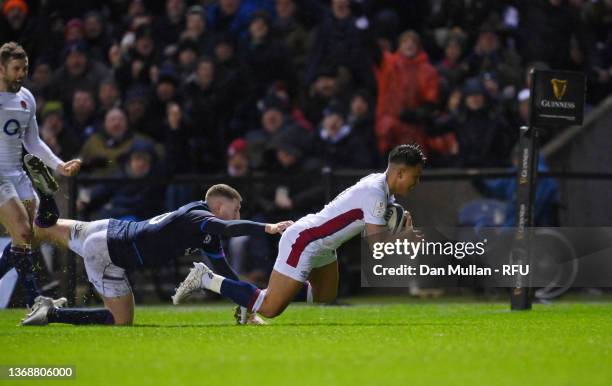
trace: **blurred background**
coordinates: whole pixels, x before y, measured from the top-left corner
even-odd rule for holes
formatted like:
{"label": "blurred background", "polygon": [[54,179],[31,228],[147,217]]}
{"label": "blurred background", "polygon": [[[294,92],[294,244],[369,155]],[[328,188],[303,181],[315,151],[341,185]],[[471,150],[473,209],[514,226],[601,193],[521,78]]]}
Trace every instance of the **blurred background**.
{"label": "blurred background", "polygon": [[[87,220],[110,218],[142,220],[203,197],[206,188],[221,181],[233,185],[244,195],[242,218],[270,222],[297,218],[319,209],[336,194],[370,172],[383,170],[389,150],[400,143],[419,143],[429,158],[422,183],[404,203],[418,226],[514,226],[514,166],[519,127],[528,124],[530,68],[581,71],[588,77],[587,109],[584,126],[558,130],[541,130],[539,171],[555,171],[537,184],[536,226],[605,226],[612,223],[609,205],[612,189],[608,165],[612,163],[612,100],[612,0],[330,0],[220,0],[216,1],[72,0],[39,1],[5,0],[1,5],[0,40],[22,43],[29,56],[30,76],[27,85],[36,98],[41,138],[64,160],[79,156],[84,162],[82,174],[74,181],[64,181],[59,198],[63,216]],[[79,259],[44,245],[47,291],[70,297],[80,304],[95,301]],[[226,249],[233,266],[245,279],[264,285],[274,262],[278,238],[243,238],[228,239]],[[166,302],[194,257],[186,256],[156,272],[136,272],[131,276],[137,301]],[[353,240],[340,250],[341,296],[365,293],[359,282],[359,240]],[[444,291],[415,288],[394,291],[419,296],[437,296]],[[0,305],[20,303],[18,285],[13,299],[0,299]],[[465,287],[458,292],[480,291]]]}

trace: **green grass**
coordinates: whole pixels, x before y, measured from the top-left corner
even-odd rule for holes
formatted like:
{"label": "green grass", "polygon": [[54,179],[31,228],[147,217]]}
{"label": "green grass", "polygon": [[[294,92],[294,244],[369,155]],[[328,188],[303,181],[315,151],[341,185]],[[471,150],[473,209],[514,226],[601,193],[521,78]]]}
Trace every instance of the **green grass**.
{"label": "green grass", "polygon": [[20,310],[0,311],[0,365],[77,365],[77,379],[60,381],[0,381],[1,384],[89,385],[446,385],[612,385],[612,303],[582,303],[572,302],[535,306],[532,312],[510,312],[506,303],[445,302],[418,302],[409,304],[361,305],[346,307],[291,306],[283,315],[264,327],[233,325],[232,308],[228,305],[137,307],[136,325],[128,328],[106,327],[76,327],[63,325],[24,328],[15,326],[24,313]]}

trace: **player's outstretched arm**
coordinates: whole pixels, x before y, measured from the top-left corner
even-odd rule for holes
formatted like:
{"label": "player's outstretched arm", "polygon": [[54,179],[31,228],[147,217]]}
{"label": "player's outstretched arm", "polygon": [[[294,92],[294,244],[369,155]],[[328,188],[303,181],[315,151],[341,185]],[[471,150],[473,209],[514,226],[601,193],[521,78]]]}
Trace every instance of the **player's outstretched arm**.
{"label": "player's outstretched arm", "polygon": [[284,221],[274,224],[266,224],[265,231],[269,234],[282,234],[289,226],[293,225],[293,221],[287,220],[289,221]]}
{"label": "player's outstretched arm", "polygon": [[201,228],[204,233],[214,234],[229,237],[256,235],[264,233],[273,234],[281,233],[293,223],[292,221],[285,221],[274,224],[268,224],[244,220],[230,220],[228,221],[217,218],[207,218]]}

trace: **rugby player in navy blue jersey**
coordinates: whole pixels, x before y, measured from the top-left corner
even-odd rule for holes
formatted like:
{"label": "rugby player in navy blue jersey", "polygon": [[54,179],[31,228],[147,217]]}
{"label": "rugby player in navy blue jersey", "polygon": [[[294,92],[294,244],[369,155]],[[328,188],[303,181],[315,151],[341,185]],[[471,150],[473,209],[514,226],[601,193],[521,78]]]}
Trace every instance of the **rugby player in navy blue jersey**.
{"label": "rugby player in navy blue jersey", "polygon": [[[36,303],[21,325],[44,325],[52,323],[130,325],[133,321],[135,301],[125,272],[138,267],[156,268],[182,255],[189,249],[200,248],[209,256],[214,269],[238,279],[236,274],[226,262],[220,237],[282,233],[292,222],[286,221],[275,224],[265,224],[240,219],[241,196],[236,190],[226,184],[218,184],[211,187],[207,192],[204,201],[192,202],[174,211],[160,215],[148,220],[139,222],[110,219],[88,222],[60,219],[46,227],[37,227],[37,237],[70,249],[83,258],[88,278],[102,298],[106,309],[80,309],[58,308],[45,298]],[[41,206],[38,214],[43,215],[46,208]]]}

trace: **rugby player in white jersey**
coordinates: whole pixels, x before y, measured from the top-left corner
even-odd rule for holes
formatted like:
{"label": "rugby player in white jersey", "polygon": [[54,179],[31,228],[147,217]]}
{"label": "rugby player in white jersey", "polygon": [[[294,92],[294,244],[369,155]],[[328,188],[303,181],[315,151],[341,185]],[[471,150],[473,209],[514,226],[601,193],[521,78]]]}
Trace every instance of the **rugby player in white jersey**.
{"label": "rugby player in white jersey", "polygon": [[[73,176],[79,172],[81,160],[61,161],[40,138],[36,118],[36,102],[31,92],[22,86],[28,74],[28,58],[24,49],[13,41],[0,46],[0,222],[10,235],[12,244],[4,250],[0,264],[0,278],[14,266],[25,286],[28,294],[27,304],[32,305],[36,297],[40,295],[32,265],[33,222],[38,198],[32,186],[33,182],[41,196],[53,194],[57,189],[57,185],[50,175],[44,164],[64,176]],[[22,145],[31,154],[26,155],[25,162],[32,178],[31,182],[22,166]]]}
{"label": "rugby player in white jersey", "polygon": [[[419,181],[425,158],[420,148],[415,145],[400,145],[391,151],[386,172],[369,175],[341,193],[318,213],[308,215],[298,220],[284,232],[279,243],[279,253],[267,289],[261,290],[248,283],[232,280],[216,274],[203,263],[195,263],[190,273],[177,289],[173,301],[177,304],[196,290],[207,289],[220,294],[249,309],[266,317],[274,317],[281,314],[304,285],[309,281],[313,302],[326,303],[333,302],[337,297],[338,277],[338,269],[336,249],[346,241],[365,231],[366,236],[380,234],[388,230],[384,216],[388,205],[394,202],[394,195],[406,196]],[[411,218],[407,216],[407,229],[411,229]]]}

